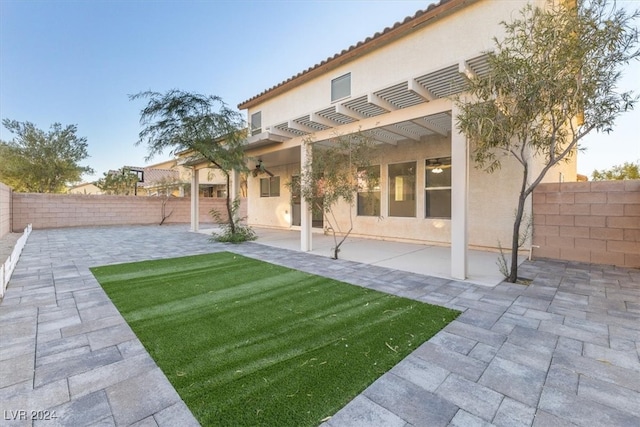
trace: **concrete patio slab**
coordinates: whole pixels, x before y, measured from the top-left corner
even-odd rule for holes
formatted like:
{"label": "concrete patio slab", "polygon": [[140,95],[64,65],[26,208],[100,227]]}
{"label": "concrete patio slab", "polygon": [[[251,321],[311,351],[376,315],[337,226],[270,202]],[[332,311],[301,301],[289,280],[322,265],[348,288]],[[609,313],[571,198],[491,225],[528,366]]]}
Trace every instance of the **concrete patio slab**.
{"label": "concrete patio slab", "polygon": [[[339,255],[341,259],[399,270],[451,280],[451,255],[449,247],[363,238],[349,236],[341,246]],[[504,276],[500,272],[497,262],[500,253],[491,251],[469,250],[468,261],[468,277],[465,282],[489,286],[495,286],[503,280]],[[278,248],[299,251],[300,247],[300,232],[296,230],[288,230],[261,228],[253,228],[258,237],[257,243]],[[325,234],[320,230],[315,230],[312,237],[313,249],[310,254],[326,257],[332,257],[335,243],[333,236]],[[213,227],[200,229],[200,233],[210,235],[219,228]],[[519,260],[521,264],[527,257],[521,256]]]}
{"label": "concrete patio slab", "polygon": [[[513,426],[552,426],[640,425],[640,270],[555,261],[523,262],[520,274],[533,280],[529,286],[505,283],[489,286],[436,277],[401,269],[411,262],[391,262],[404,256],[406,261],[418,253],[396,244],[376,243],[385,253],[369,264],[348,259],[332,260],[326,257],[296,251],[259,242],[236,245],[211,243],[206,235],[188,232],[185,226],[147,226],[33,230],[0,307],[0,426],[59,425],[63,426],[96,425],[194,426],[198,423],[105,294],[89,270],[91,266],[223,251],[228,251],[362,286],[462,310],[462,315],[375,382],[339,412],[323,422],[328,427],[351,426],[459,426],[482,425]],[[359,242],[358,256],[371,252],[370,246]],[[33,419],[52,414],[56,419]]]}

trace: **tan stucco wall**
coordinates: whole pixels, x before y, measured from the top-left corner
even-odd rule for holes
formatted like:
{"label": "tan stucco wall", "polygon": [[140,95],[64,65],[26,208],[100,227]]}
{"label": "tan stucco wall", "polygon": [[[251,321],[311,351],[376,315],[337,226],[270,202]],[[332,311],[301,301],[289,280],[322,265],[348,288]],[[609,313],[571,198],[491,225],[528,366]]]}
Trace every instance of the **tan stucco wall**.
{"label": "tan stucco wall", "polygon": [[287,184],[291,182],[292,176],[298,174],[300,170],[300,165],[296,163],[278,166],[269,167],[269,171],[280,178],[280,197],[260,197],[260,178],[265,178],[269,175],[262,174],[256,177],[250,175],[248,179],[248,200],[247,221],[250,225],[254,225],[267,227],[288,228],[291,226],[291,192]]}
{"label": "tan stucco wall", "polygon": [[[495,1],[483,0],[471,4],[445,18],[424,24],[413,33],[348,62],[322,75],[248,109],[248,116],[261,110],[263,131],[270,127],[331,106],[330,91],[331,80],[346,73],[351,72],[351,99],[458,63],[462,60],[473,58],[494,47],[493,37],[502,35],[503,31],[500,21],[511,21],[528,0]],[[409,240],[446,245],[451,241],[451,221],[446,219],[424,219],[424,162],[426,158],[449,156],[451,152],[451,137],[431,136],[416,142],[400,142],[397,146],[381,145],[378,162],[381,166],[382,218],[355,217],[353,234],[389,239]],[[522,168],[514,159],[506,158],[502,160],[502,168],[491,174],[475,168],[471,163],[469,167],[469,244],[474,247],[496,248],[499,242],[506,247],[510,247],[511,233],[522,176]],[[280,166],[269,165],[270,172],[281,176],[281,192],[279,198],[261,198],[259,192],[259,178],[249,178],[249,224],[288,228],[290,224],[290,194],[285,185],[300,168],[299,161]],[[388,197],[387,164],[417,161],[416,217],[412,218],[389,217],[385,201]],[[543,182],[558,182],[561,173],[564,181],[576,181],[576,163],[574,157],[571,162],[558,165],[546,175]],[[334,128],[337,134],[345,133],[344,129],[368,121],[379,122],[391,117],[398,122],[417,118],[426,114],[409,115],[410,107],[364,120],[358,123]],[[281,144],[257,149],[261,155],[298,145],[303,138],[293,138]],[[340,229],[348,228],[348,206],[343,204],[339,218]],[[317,135],[328,132],[322,131],[310,136],[311,140],[322,140]],[[531,216],[531,199],[526,205],[526,214]],[[436,100],[423,105],[432,106],[444,100]],[[449,102],[441,111],[452,110]],[[535,166],[533,178],[542,166]],[[453,164],[453,173],[461,173]],[[544,1],[535,0],[536,4],[543,5]],[[452,128],[455,134],[455,117]]]}
{"label": "tan stucco wall", "polygon": [[92,183],[85,183],[72,188],[68,190],[68,194],[94,195],[98,195],[102,194],[102,190],[98,187]]}
{"label": "tan stucco wall", "polygon": [[[426,243],[446,244],[450,242],[451,220],[425,218],[424,197],[425,170],[423,166],[427,158],[450,156],[450,139],[443,137],[433,137],[422,142],[401,143],[397,146],[385,145],[379,147],[372,163],[381,165],[381,199],[382,213],[381,218],[356,215],[355,206],[353,211],[354,225],[353,234],[392,240],[420,241]],[[503,246],[509,246],[521,176],[521,171],[517,166],[515,160],[504,159],[502,169],[492,174],[470,166],[469,173],[469,244],[475,247],[497,248],[499,240]],[[259,180],[262,176],[249,178],[248,222],[252,225],[285,228],[289,228],[291,224],[291,193],[285,183],[290,182],[293,175],[299,173],[300,163],[268,168],[275,175],[280,176],[281,184],[280,197],[260,197]],[[386,208],[388,196],[388,164],[417,161],[417,169],[416,218],[390,217]],[[349,206],[342,202],[337,208],[340,229],[346,231],[349,226]],[[527,204],[527,214],[531,215],[531,203]]]}
{"label": "tan stucco wall", "polygon": [[263,129],[303,115],[331,105],[330,92],[331,80],[347,73],[351,73],[351,99],[385,87],[447,67],[458,63],[462,59],[470,59],[494,48],[493,37],[503,34],[499,21],[510,21],[527,1],[523,0],[496,1],[487,0],[474,3],[441,20],[423,25],[413,33],[345,64],[292,90],[268,100],[248,110],[248,118],[257,111],[262,111],[262,125]]}

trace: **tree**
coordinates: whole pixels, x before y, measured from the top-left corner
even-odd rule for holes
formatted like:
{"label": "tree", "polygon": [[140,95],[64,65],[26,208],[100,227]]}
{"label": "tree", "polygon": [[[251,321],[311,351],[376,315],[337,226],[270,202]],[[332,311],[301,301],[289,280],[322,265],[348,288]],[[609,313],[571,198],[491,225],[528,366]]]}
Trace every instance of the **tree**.
{"label": "tree", "polygon": [[633,180],[640,179],[640,160],[635,163],[627,162],[621,165],[616,165],[609,169],[598,170],[594,170],[592,174],[592,181],[617,180]]}
{"label": "tree", "polygon": [[33,124],[29,122],[19,122],[14,120],[4,119],[2,123],[10,132],[17,136],[10,142],[0,141],[0,180],[20,192],[53,193],[64,193],[68,184],[80,181],[83,173],[93,173],[93,169],[87,166],[80,166],[79,162],[88,157],[86,138],[76,136],[77,128],[75,124],[64,127],[59,123],[54,123],[48,132],[39,129]]}
{"label": "tree", "polygon": [[[518,241],[527,198],[552,167],[571,158],[580,148],[579,143],[590,131],[607,132],[612,130],[615,120],[622,112],[632,109],[637,100],[631,92],[617,93],[616,86],[623,65],[638,58],[638,30],[631,25],[640,13],[629,14],[608,5],[606,0],[579,0],[575,6],[564,6],[570,2],[549,2],[544,9],[528,5],[520,12],[520,16],[509,23],[502,22],[506,34],[503,40],[494,39],[496,50],[489,54],[489,71],[485,77],[469,79],[466,98],[459,97],[456,101],[461,110],[457,118],[457,128],[467,136],[472,148],[472,156],[478,167],[490,172],[500,169],[502,158],[511,157],[523,168],[511,246],[511,266],[507,281],[516,282]],[[541,170],[537,173],[533,164],[542,164]]]}
{"label": "tree", "polygon": [[[300,192],[301,196],[311,207],[314,213],[322,214],[325,223],[328,224],[334,239],[333,258],[337,260],[340,247],[349,236],[353,228],[353,208],[356,194],[361,191],[373,188],[374,182],[378,177],[367,173],[372,153],[373,146],[371,138],[360,132],[355,133],[330,139],[327,144],[314,144],[310,141],[305,141],[302,149],[313,147],[312,155],[302,169],[299,182],[290,183],[293,192]],[[341,200],[349,205],[349,229],[341,230],[340,225],[335,215],[334,209]],[[338,241],[338,234],[343,235]]]}
{"label": "tree", "polygon": [[143,127],[139,134],[137,145],[146,144],[149,152],[147,160],[167,149],[171,149],[174,154],[178,152],[187,152],[190,160],[206,160],[222,171],[226,179],[227,192],[226,205],[229,229],[232,236],[237,233],[239,219],[235,216],[233,199],[236,195],[231,195],[230,182],[232,171],[246,171],[247,167],[244,160],[244,143],[246,136],[246,130],[240,113],[231,109],[217,96],[197,94],[174,89],[163,93],[147,91],[130,96],[130,100],[148,99],[148,103],[141,111],[140,123]]}
{"label": "tree", "polygon": [[102,178],[95,182],[95,185],[102,190],[104,194],[111,195],[132,195],[136,193],[136,188],[139,178],[137,174],[126,168],[115,171],[111,171],[104,173]]}

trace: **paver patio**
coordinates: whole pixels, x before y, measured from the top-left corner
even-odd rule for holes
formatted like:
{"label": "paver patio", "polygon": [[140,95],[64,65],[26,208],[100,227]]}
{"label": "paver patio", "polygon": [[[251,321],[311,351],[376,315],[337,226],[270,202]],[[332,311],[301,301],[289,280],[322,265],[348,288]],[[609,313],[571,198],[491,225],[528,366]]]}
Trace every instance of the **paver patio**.
{"label": "paver patio", "polygon": [[[461,310],[463,314],[372,385],[328,421],[325,426],[474,426],[640,425],[640,271],[596,265],[547,261],[524,262],[520,275],[534,279],[529,286],[503,283],[492,288],[343,260],[336,261],[314,255],[251,243],[231,246],[209,242],[207,236],[189,232],[182,226],[34,230],[23,252],[0,307],[0,426],[58,425],[76,426],[85,425],[187,426],[198,424],[90,273],[91,266],[204,253],[226,250],[355,284]],[[56,419],[31,421],[55,414]]]}

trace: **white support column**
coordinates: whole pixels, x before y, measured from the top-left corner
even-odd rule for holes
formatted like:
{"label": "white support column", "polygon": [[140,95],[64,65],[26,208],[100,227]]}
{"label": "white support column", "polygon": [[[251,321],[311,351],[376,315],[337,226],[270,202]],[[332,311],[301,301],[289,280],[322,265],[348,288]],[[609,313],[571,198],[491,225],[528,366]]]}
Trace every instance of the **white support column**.
{"label": "white support column", "polygon": [[[231,180],[230,187],[231,197],[231,201],[234,202],[240,198],[240,173],[235,169],[231,171]],[[237,217],[240,217],[240,208],[238,207]]]}
{"label": "white support column", "polygon": [[455,104],[452,107],[452,126],[451,139],[452,161],[452,206],[451,229],[451,277],[455,279],[462,280],[467,279],[468,265],[468,176],[469,160],[468,143],[464,134],[460,134],[456,128],[455,123],[459,110]]}
{"label": "white support column", "polygon": [[[311,207],[304,197],[301,197],[301,251],[307,252],[312,250],[312,211]],[[303,142],[300,148],[301,152],[300,161],[301,167],[301,171],[304,171],[305,166],[312,160],[312,145]],[[302,178],[305,175],[302,172],[300,184],[302,187],[307,185]]]}
{"label": "white support column", "polygon": [[199,229],[199,172],[195,167],[192,167],[191,188],[191,231],[196,233]]}
{"label": "white support column", "polygon": [[240,197],[240,175],[238,171],[236,170],[232,170],[231,175],[231,200],[234,200]]}

